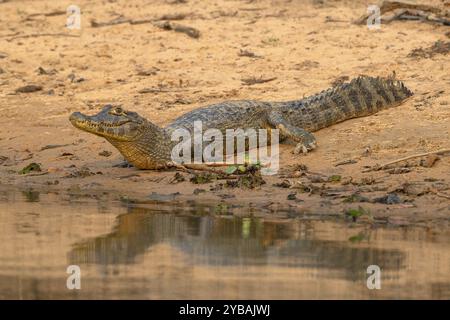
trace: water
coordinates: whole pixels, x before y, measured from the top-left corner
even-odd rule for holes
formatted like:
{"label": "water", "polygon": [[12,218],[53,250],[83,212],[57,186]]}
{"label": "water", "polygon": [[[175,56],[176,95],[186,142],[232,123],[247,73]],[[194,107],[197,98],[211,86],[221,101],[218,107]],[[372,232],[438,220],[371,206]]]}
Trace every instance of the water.
{"label": "water", "polygon": [[[321,299],[340,298],[361,299],[421,298],[450,299],[450,230],[446,229],[432,229],[421,227],[374,228],[339,220],[255,218],[216,214],[214,209],[199,206],[183,207],[166,204],[148,204],[145,208],[125,205],[117,201],[79,198],[67,195],[41,194],[34,192],[0,192],[0,299],[80,299],[91,298],[186,299]],[[366,285],[368,265],[378,265],[381,269],[381,290],[369,290]],[[68,265],[79,265],[81,272],[81,290],[69,290],[66,285]]]}

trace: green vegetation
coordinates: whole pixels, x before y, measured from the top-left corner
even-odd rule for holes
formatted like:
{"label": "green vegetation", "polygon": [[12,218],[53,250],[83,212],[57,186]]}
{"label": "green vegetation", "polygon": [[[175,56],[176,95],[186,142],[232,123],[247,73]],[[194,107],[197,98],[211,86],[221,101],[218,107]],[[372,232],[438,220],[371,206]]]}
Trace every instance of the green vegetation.
{"label": "green vegetation", "polygon": [[31,172],[40,172],[42,171],[40,165],[36,163],[32,162],[34,163],[31,163],[18,172],[20,174],[27,174]]}

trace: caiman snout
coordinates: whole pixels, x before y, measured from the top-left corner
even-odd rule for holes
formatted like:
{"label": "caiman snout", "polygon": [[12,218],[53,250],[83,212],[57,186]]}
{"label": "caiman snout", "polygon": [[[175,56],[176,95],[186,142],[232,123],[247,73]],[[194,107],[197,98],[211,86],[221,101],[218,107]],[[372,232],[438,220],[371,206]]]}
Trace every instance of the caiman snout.
{"label": "caiman snout", "polygon": [[71,114],[69,118],[70,122],[74,125],[79,122],[81,121],[85,121],[86,120],[86,116],[79,112],[75,112]]}

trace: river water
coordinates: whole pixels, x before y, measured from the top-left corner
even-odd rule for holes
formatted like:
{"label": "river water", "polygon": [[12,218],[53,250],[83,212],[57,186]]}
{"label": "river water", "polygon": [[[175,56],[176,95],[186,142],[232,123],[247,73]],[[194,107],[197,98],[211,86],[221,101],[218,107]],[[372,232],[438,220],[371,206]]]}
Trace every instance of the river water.
{"label": "river water", "polygon": [[[66,195],[11,191],[0,193],[0,299],[298,299],[401,299],[419,298],[450,299],[450,230],[420,227],[371,227],[337,219],[321,220],[317,218],[292,219],[245,217],[232,215],[204,206],[185,206],[158,203],[141,207],[116,201],[88,199]],[[367,284],[368,274],[367,269],[371,264],[379,267],[380,289],[369,289]],[[80,276],[66,272],[80,270]],[[80,289],[73,288],[75,283],[80,285]]]}

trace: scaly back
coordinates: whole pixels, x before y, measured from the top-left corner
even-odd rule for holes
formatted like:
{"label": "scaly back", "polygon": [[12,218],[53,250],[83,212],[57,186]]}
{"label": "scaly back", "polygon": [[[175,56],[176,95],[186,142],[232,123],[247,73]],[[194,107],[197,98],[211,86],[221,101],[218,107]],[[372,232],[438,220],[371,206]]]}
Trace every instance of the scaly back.
{"label": "scaly back", "polygon": [[320,129],[348,119],[370,115],[384,109],[398,105],[413,94],[401,81],[364,76],[360,76],[347,83],[342,84],[304,99],[295,101],[281,102],[277,108],[283,115],[286,120],[291,124],[309,131],[316,131]]}

